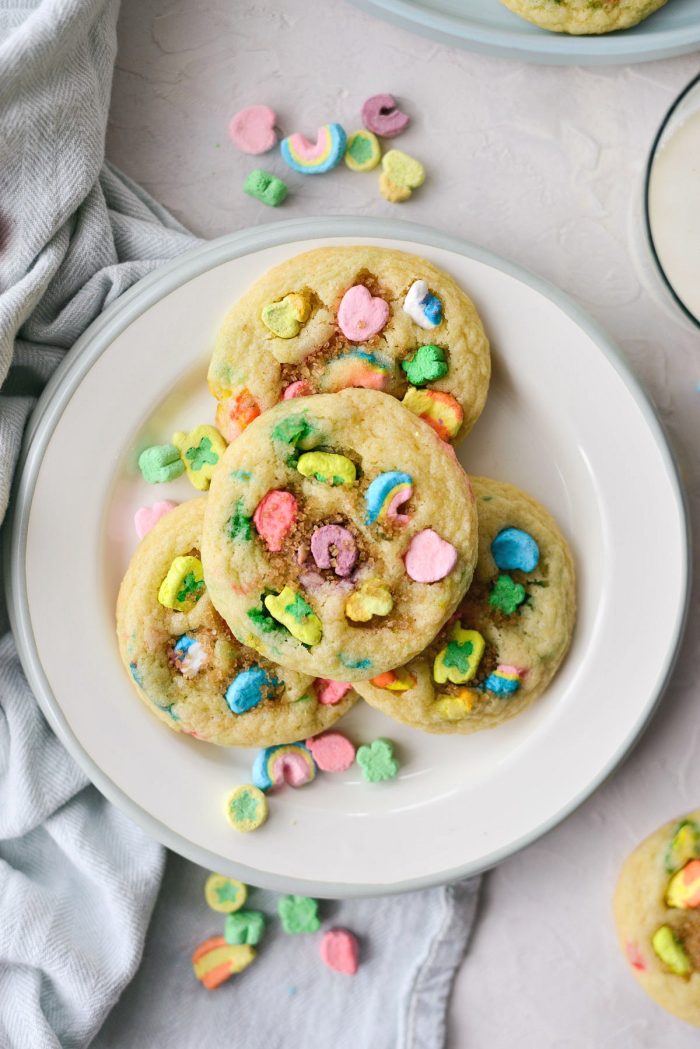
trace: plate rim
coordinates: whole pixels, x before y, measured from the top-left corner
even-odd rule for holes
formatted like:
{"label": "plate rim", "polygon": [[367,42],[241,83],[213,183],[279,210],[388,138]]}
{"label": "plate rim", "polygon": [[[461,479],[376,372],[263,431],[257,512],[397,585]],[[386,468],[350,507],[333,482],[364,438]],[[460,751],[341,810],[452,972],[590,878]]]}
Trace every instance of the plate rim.
{"label": "plate rim", "polygon": [[365,12],[406,29],[451,45],[485,54],[552,65],[598,65],[653,61],[690,53],[700,46],[700,20],[696,26],[654,31],[643,37],[628,31],[586,36],[541,31],[541,36],[512,29],[484,29],[461,16],[425,10],[417,0],[352,0],[353,4]]}
{"label": "plate rim", "polygon": [[[111,305],[84,331],[53,374],[38,401],[27,426],[13,484],[13,498],[5,527],[3,547],[5,586],[10,622],[20,660],[35,698],[59,739],[100,792],[158,841],[201,866],[228,873],[248,883],[284,892],[291,891],[328,898],[346,898],[412,891],[452,882],[488,869],[540,838],[578,808],[613,772],[636,744],[657,708],[676,663],[686,624],[690,592],[691,538],[687,500],[674,455],[662,425],[642,385],[606,332],[575,300],[539,276],[466,240],[415,223],[366,217],[339,216],[320,218],[297,218],[241,231],[198,245],[137,282]],[[585,331],[618,373],[641,412],[653,436],[672,486],[684,543],[681,555],[684,577],[670,646],[647,704],[612,757],[581,790],[542,823],[500,849],[464,865],[390,884],[317,882],[259,870],[240,862],[223,858],[181,836],[131,798],[102,771],[74,735],[46,678],[32,632],[26,582],[26,547],[30,509],[43,456],[60,417],[83,377],[121,332],[160,299],[211,268],[254,251],[302,240],[313,240],[331,237],[406,240],[461,254],[513,277],[548,298]]]}

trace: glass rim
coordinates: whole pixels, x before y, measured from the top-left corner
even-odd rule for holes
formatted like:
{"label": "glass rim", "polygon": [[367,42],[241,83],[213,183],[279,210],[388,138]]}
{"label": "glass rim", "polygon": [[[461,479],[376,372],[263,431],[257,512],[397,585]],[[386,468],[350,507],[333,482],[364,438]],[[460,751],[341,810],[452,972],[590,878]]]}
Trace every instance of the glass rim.
{"label": "glass rim", "polygon": [[672,103],[663,117],[653,140],[648,154],[644,179],[644,221],[647,240],[653,260],[665,286],[680,309],[696,328],[700,331],[700,318],[693,313],[682,300],[674,288],[664,268],[656,248],[653,235],[649,210],[649,194],[651,175],[658,148],[662,137],[672,117],[680,105],[693,89],[700,84],[700,72],[688,82]]}

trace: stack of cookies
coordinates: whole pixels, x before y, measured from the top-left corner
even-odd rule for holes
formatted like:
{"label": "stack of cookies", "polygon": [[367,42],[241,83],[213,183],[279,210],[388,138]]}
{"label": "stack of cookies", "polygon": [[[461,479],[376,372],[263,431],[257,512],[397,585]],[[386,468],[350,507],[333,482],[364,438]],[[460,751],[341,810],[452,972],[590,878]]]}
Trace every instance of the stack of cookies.
{"label": "stack of cookies", "polygon": [[475,306],[450,276],[419,257],[388,249],[359,246],[320,249],[297,256],[270,271],[234,306],[219,332],[209,372],[217,423],[174,437],[172,445],[142,451],[141,460],[185,469],[197,488],[209,493],[170,510],[148,533],[137,550],[121,587],[117,611],[119,650],[141,696],[171,727],[222,745],[265,746],[305,739],[327,729],[361,697],[396,720],[430,732],[469,732],[496,725],[522,711],[546,688],[566,653],[575,619],[575,580],[570,550],[551,516],[533,499],[505,482],[466,476],[452,446],[467,434],[484,408],[490,377],[489,345]]}

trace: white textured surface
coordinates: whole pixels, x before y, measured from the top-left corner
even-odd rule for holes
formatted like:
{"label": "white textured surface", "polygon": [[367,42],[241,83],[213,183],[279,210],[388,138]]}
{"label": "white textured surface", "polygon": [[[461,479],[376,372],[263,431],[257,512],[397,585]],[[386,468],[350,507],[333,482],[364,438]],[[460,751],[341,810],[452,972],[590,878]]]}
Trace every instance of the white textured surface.
{"label": "white textured surface", "polygon": [[[695,524],[700,517],[700,392],[700,338],[667,315],[641,281],[632,257],[639,177],[656,127],[675,94],[697,70],[696,56],[640,66],[589,70],[525,66],[443,47],[380,23],[341,0],[321,4],[307,0],[123,0],[108,152],[110,159],[144,185],[194,231],[209,237],[276,218],[335,213],[394,215],[444,228],[505,255],[548,278],[578,298],[616,338],[646,384],[670,432],[688,488]],[[665,820],[699,803],[697,686],[700,659],[696,599],[679,664],[659,712],[635,753],[605,786],[561,827],[490,875],[473,944],[457,983],[450,1019],[450,1049],[511,1049],[513,1044],[574,1049],[697,1045],[697,1033],[659,1010],[638,990],[615,947],[609,900],[618,867],[635,842]],[[378,197],[375,176],[341,171],[319,179],[288,175],[294,196],[276,213],[242,195],[239,185],[258,160],[238,154],[226,139],[226,119],[245,103],[266,102],[279,112],[284,130],[312,132],[319,123],[335,118],[353,131],[365,97],[386,90],[406,100],[415,123],[399,144],[426,162],[430,179],[408,204],[391,206]],[[652,549],[629,600],[644,601],[644,576],[655,569]],[[654,608],[649,608],[649,632],[638,644],[654,644]],[[281,173],[281,161],[272,153],[261,164]]]}

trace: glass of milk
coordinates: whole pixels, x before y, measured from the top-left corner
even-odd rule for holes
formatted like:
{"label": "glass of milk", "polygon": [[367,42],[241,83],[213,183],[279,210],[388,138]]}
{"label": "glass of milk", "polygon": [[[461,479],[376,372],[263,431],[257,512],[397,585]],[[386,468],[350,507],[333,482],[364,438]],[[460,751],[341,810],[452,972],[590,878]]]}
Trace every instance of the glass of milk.
{"label": "glass of milk", "polygon": [[647,166],[644,194],[645,217],[648,242],[657,271],[668,293],[696,329],[700,329],[700,75],[684,89],[667,114],[654,141]]}

